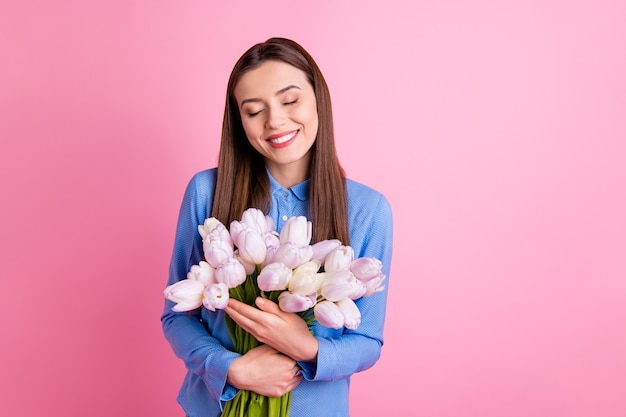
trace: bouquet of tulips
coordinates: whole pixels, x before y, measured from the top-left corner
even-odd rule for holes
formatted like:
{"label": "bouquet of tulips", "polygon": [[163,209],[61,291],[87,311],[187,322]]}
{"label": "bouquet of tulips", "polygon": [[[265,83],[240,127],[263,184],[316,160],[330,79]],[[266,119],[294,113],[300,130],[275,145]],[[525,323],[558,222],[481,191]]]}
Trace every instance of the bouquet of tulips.
{"label": "bouquet of tulips", "polygon": [[[362,318],[354,300],[383,290],[382,282],[385,278],[380,261],[374,258],[355,258],[353,249],[336,239],[321,241],[311,245],[312,224],[303,216],[289,217],[279,235],[272,219],[256,208],[249,208],[243,214],[241,220],[231,222],[229,231],[218,219],[210,218],[197,227],[202,238],[204,259],[191,267],[186,278],[167,287],[164,292],[165,297],[176,304],[172,309],[178,312],[191,311],[202,306],[212,311],[225,308],[230,297],[252,306],[258,295],[276,302],[283,311],[297,313],[311,326],[314,320],[326,327],[356,329]],[[288,417],[291,398],[291,392],[279,398],[267,397],[241,389],[236,396],[225,405],[222,417],[247,416]],[[253,336],[238,326],[230,317],[226,316],[227,325],[237,353],[243,354],[260,344]]]}

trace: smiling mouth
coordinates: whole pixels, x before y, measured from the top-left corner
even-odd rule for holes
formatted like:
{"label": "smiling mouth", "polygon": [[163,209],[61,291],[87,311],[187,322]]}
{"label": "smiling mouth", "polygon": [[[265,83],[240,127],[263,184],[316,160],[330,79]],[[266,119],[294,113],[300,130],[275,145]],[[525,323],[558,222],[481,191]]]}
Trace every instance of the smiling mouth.
{"label": "smiling mouth", "polygon": [[298,133],[298,130],[297,130],[278,136],[273,135],[268,138],[267,140],[273,144],[277,145],[282,144],[289,141],[290,140]]}

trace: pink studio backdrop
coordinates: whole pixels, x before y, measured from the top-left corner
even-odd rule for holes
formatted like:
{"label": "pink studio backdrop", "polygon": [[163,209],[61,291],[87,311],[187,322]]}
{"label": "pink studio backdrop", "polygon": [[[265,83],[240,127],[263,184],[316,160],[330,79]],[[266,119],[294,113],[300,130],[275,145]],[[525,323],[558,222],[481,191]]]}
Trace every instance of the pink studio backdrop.
{"label": "pink studio backdrop", "polygon": [[185,369],[162,337],[159,320],[178,207],[190,175],[215,163],[227,76],[236,58],[250,45],[274,35],[292,37],[312,52],[327,77],[334,102],[338,148],[348,175],[386,193],[395,212],[395,238],[385,348],[377,366],[353,377],[352,416],[572,416],[626,416],[626,42],[625,8],[620,1],[396,1],[299,3],[295,2],[97,1],[5,1],[0,2],[0,278],[0,416],[182,416],[175,398]]}

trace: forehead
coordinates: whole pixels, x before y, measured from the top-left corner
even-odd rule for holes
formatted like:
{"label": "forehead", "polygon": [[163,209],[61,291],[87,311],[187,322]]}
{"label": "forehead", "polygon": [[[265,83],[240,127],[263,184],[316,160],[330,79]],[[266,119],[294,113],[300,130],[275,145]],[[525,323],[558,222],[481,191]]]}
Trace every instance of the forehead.
{"label": "forehead", "polygon": [[279,61],[266,61],[258,67],[243,74],[234,89],[234,95],[238,102],[250,98],[263,98],[273,96],[282,89],[290,85],[298,86],[302,91],[313,91],[306,75],[303,71],[289,64]]}

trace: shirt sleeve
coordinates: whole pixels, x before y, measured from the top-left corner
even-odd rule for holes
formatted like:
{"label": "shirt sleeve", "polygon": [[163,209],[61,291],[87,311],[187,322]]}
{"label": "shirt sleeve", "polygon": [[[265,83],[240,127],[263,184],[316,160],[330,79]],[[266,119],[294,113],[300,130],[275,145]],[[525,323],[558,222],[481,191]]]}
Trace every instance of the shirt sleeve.
{"label": "shirt sleeve", "polygon": [[363,297],[355,301],[361,313],[361,323],[357,329],[336,331],[324,328],[318,324],[315,333],[319,344],[318,356],[315,363],[300,363],[305,379],[317,381],[329,381],[348,377],[353,374],[367,369],[374,365],[380,357],[383,340],[383,334],[392,254],[393,232],[392,212],[388,200],[382,195],[366,188],[365,196],[349,199],[351,245],[355,251],[355,257],[373,257],[381,261],[386,278],[383,282],[384,290],[368,297]]}
{"label": "shirt sleeve", "polygon": [[[172,312],[173,303],[165,298],[164,309],[161,319],[163,331],[176,356],[183,360],[188,370],[201,378],[212,397],[223,402],[232,399],[238,390],[226,382],[229,365],[240,355],[225,348],[222,343],[211,335],[202,320],[200,312]],[[185,278],[192,265],[197,264],[202,258],[202,242],[198,230],[198,225],[203,224],[208,212],[213,185],[211,177],[206,178],[207,172],[193,176],[186,189],[179,214],[167,285],[171,285]]]}

